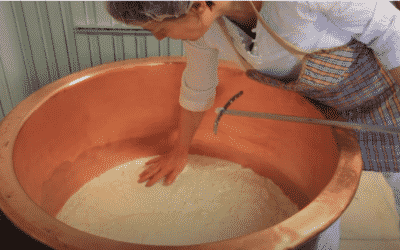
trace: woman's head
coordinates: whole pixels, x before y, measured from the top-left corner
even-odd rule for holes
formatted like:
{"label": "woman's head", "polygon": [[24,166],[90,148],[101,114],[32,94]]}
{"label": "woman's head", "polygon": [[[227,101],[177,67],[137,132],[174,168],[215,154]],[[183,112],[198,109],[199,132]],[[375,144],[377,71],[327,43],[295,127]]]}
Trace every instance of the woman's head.
{"label": "woman's head", "polygon": [[178,18],[178,17],[186,14],[193,4],[193,1],[108,1],[106,7],[111,16],[117,20],[129,25],[131,23],[145,23],[151,20],[159,21],[160,23],[164,19],[170,19],[170,20]]}
{"label": "woman's head", "polygon": [[182,1],[129,1],[123,2],[107,1],[106,6],[107,12],[115,19],[128,25],[133,26],[140,26],[152,32],[155,37],[160,40],[166,37],[185,40],[196,40],[203,36],[211,25],[219,16],[224,15],[227,9],[227,2],[204,2]]}

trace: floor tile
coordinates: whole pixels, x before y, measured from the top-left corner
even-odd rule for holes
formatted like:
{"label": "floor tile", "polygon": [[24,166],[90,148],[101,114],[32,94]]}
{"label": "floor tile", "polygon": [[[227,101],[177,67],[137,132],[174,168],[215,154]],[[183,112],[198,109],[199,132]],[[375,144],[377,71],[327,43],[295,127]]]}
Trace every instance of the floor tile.
{"label": "floor tile", "polygon": [[395,209],[393,194],[390,188],[381,173],[363,171],[359,187],[355,196],[352,202],[342,216],[342,223],[341,227],[342,231],[341,239],[367,239],[371,240],[378,239],[400,239],[399,226],[399,218]]}
{"label": "floor tile", "polygon": [[399,250],[400,248],[400,240],[341,240],[340,250]]}

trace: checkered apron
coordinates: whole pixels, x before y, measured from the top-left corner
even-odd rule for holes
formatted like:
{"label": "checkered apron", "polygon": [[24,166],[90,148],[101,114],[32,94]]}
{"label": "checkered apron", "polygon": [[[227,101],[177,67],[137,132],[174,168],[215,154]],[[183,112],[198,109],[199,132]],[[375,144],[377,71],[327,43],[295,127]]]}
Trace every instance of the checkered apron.
{"label": "checkered apron", "polygon": [[[254,80],[276,87],[291,91],[295,91],[318,102],[336,109],[342,117],[349,122],[361,124],[376,125],[388,128],[395,128],[399,126],[400,120],[400,96],[399,87],[374,54],[372,50],[362,43],[354,39],[346,45],[338,48],[320,51],[304,56],[302,63],[302,68],[297,80],[287,83],[268,77],[256,70],[248,70],[247,75]],[[400,158],[400,136],[395,134],[374,132],[359,130],[355,130],[362,153],[362,158],[364,163],[363,170],[381,172],[399,172]]]}

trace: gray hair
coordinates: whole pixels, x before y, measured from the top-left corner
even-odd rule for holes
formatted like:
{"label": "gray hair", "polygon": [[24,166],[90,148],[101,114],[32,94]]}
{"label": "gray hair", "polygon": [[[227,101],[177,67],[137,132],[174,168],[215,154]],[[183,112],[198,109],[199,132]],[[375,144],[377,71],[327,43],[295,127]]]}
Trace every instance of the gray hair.
{"label": "gray hair", "polygon": [[107,11],[113,18],[126,24],[138,22],[143,23],[153,20],[160,22],[166,19],[175,19],[179,17],[188,13],[194,2],[192,1],[126,1],[122,2],[114,1],[107,1],[106,6]]}

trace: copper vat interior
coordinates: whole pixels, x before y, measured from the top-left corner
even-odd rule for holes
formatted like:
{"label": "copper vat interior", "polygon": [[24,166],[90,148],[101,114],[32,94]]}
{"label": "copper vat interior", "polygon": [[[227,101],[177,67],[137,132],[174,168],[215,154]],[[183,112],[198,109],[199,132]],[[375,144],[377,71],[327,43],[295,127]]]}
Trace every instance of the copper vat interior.
{"label": "copper vat interior", "polygon": [[[182,73],[185,68],[185,58],[159,58],[159,64],[151,59],[130,60],[102,65],[73,74],[43,88],[23,102],[17,107],[25,106],[24,102],[38,102],[33,109],[21,111],[21,119],[25,119],[19,132],[15,134],[12,159],[14,171],[19,184],[31,201],[47,214],[54,218],[68,199],[86,183],[110,169],[118,165],[136,158],[162,154],[171,149],[174,141],[177,137],[178,119],[182,109],[178,103]],[[219,68],[219,83],[215,104],[206,114],[195,136],[189,153],[219,158],[238,163],[247,168],[251,168],[257,173],[273,180],[292,201],[302,210],[290,219],[297,216],[312,204],[329,208],[323,215],[308,214],[310,225],[319,220],[325,220],[322,227],[310,233],[299,234],[282,245],[282,249],[290,245],[302,243],[333,223],[349,204],[354,195],[361,173],[361,165],[350,161],[359,153],[353,144],[341,141],[348,136],[344,130],[335,130],[330,127],[241,117],[223,116],[220,122],[217,136],[213,134],[213,125],[216,117],[215,108],[223,106],[234,95],[243,90],[244,94],[229,107],[233,109],[320,118],[325,117],[318,109],[298,94],[266,86],[247,78],[243,71],[228,62],[221,62]],[[32,228],[24,227],[30,235],[34,235],[46,244],[58,249],[68,246],[72,249],[89,249],[94,246],[110,250],[116,244],[122,249],[134,246],[145,250],[150,246],[141,246],[130,243],[123,243],[94,236],[75,230],[54,219],[48,223],[55,225],[49,237],[34,232]],[[76,235],[81,234],[97,242],[87,248],[74,243],[65,236],[68,230]],[[208,245],[205,249],[221,249],[226,245],[229,250],[241,245],[235,239]],[[1,202],[4,213],[24,230],[23,220],[9,208]],[[277,245],[279,240],[265,237],[250,244]],[[343,171],[337,171],[346,144],[348,150],[353,152],[343,164]],[[305,225],[294,219],[291,231],[298,232]],[[285,224],[281,223],[267,230],[275,230]],[[74,80],[90,77],[74,84]],[[326,196],[321,196],[323,189]]]}

